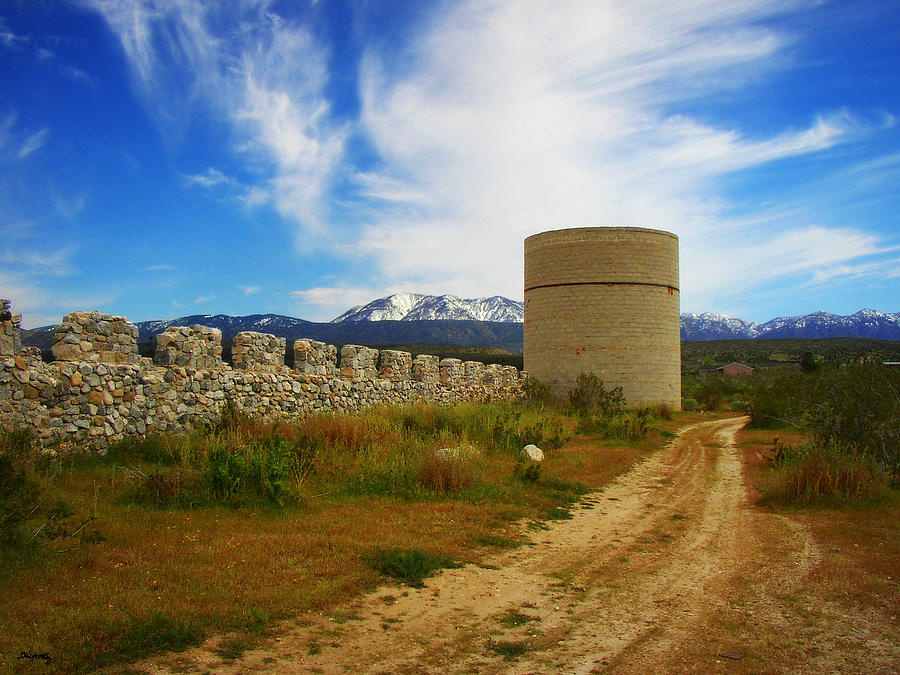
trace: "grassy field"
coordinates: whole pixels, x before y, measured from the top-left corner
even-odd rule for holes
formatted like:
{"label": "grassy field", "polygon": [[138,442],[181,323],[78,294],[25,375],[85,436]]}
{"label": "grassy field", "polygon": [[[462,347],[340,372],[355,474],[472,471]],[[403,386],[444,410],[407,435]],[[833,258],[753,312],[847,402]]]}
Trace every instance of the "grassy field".
{"label": "grassy field", "polygon": [[[230,649],[236,657],[277,622],[308,610],[326,611],[376,585],[386,572],[412,583],[435,566],[476,562],[497,549],[519,545],[523,522],[537,528],[546,519],[566,518],[570,506],[585,492],[605,484],[667,438],[687,417],[671,420],[647,418],[647,437],[633,441],[604,440],[574,433],[579,421],[572,413],[498,404],[485,406],[385,408],[355,416],[317,416],[298,423],[264,424],[229,412],[217,426],[189,434],[121,444],[103,457],[29,463],[18,457],[19,468],[8,476],[35,507],[9,535],[0,578],[0,670],[26,670],[49,658],[53,672],[87,672],[163,650],[184,648],[214,633],[231,632]],[[533,440],[548,452],[543,466],[530,468],[517,457],[524,443]]]}

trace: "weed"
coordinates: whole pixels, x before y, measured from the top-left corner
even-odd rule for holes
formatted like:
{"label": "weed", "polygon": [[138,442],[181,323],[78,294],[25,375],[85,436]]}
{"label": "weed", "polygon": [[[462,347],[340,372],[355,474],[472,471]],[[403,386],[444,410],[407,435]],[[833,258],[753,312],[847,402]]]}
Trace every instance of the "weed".
{"label": "weed", "polygon": [[514,470],[514,475],[522,481],[529,483],[536,483],[540,481],[542,472],[542,463],[532,462],[527,464],[517,464]]}
{"label": "weed", "polygon": [[576,380],[576,385],[569,393],[569,402],[574,409],[586,411],[593,410],[605,417],[609,417],[621,411],[624,406],[624,395],[621,387],[616,387],[608,390],[605,386],[602,378],[594,373],[580,373]]}
{"label": "weed", "polygon": [[0,541],[4,548],[18,548],[27,544],[29,540],[26,533],[25,524],[40,508],[40,491],[37,485],[28,474],[30,453],[32,441],[31,435],[25,432],[12,431],[0,433]]}
{"label": "weed", "polygon": [[490,642],[488,646],[492,651],[499,655],[503,656],[505,660],[510,661],[523,655],[529,651],[529,647],[527,643],[520,641],[509,641],[501,640]]}
{"label": "weed", "polygon": [[772,479],[766,491],[766,498],[774,503],[802,506],[852,501],[861,502],[875,502],[885,497],[887,490],[882,472],[866,457],[848,454],[833,446],[823,445],[814,445],[801,452],[795,452],[780,459],[781,469]]}
{"label": "weed", "polygon": [[205,478],[212,495],[224,503],[242,502],[249,494],[279,506],[283,505],[286,497],[293,496],[288,484],[291,474],[294,456],[286,441],[272,438],[249,441],[241,448],[229,448],[217,443],[209,452]]}
{"label": "weed", "polygon": [[238,659],[252,646],[245,637],[229,637],[222,640],[216,648],[215,653],[223,659],[231,661]]}
{"label": "weed", "polygon": [[438,553],[432,553],[417,549],[389,548],[391,549],[376,549],[363,559],[377,571],[387,576],[398,579],[414,587],[424,587],[424,578],[436,571],[445,568],[457,568],[463,565],[448,556]]}
{"label": "weed", "polygon": [[439,492],[454,492],[470,486],[477,480],[477,452],[469,446],[461,446],[456,448],[448,448],[434,449],[426,454],[419,470],[419,483],[427,489]]}
{"label": "weed", "polygon": [[507,628],[514,628],[519,627],[527,623],[537,621],[537,622],[541,621],[540,617],[524,613],[516,609],[509,609],[500,619],[500,623]]}
{"label": "weed", "polygon": [[508,537],[496,535],[480,535],[476,537],[476,541],[480,544],[486,546],[490,546],[498,548],[515,548],[521,545],[521,540],[513,539]]}
{"label": "weed", "polygon": [[197,623],[184,620],[169,619],[161,611],[144,617],[131,617],[127,631],[119,636],[114,648],[114,655],[122,659],[129,660],[160,651],[181,651],[189,646],[200,643],[204,636],[203,630]]}

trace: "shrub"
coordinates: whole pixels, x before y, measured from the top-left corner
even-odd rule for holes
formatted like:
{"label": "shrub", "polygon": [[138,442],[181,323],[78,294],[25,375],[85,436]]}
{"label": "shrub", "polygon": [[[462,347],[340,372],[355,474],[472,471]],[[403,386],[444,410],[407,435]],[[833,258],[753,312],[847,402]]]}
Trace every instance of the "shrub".
{"label": "shrub", "polygon": [[382,574],[398,579],[414,587],[424,587],[424,578],[436,571],[443,568],[457,568],[463,566],[458,562],[442,553],[432,553],[416,549],[403,549],[397,547],[388,549],[377,549],[363,558],[369,565]]}
{"label": "shrub", "polygon": [[601,416],[609,417],[621,411],[624,406],[624,395],[621,387],[617,387],[607,390],[601,377],[593,373],[580,373],[577,378],[575,388],[569,392],[569,401],[573,408],[580,411],[597,411]]}
{"label": "shrub", "polygon": [[202,628],[196,623],[183,620],[171,619],[160,612],[152,615],[130,619],[128,630],[119,637],[114,649],[115,655],[120,658],[135,658],[156,652],[169,650],[181,651],[191,645],[199,643],[204,637]]}
{"label": "shrub", "polygon": [[672,420],[674,416],[672,408],[669,404],[661,403],[655,405],[652,409],[651,413],[654,418],[665,420]]}
{"label": "shrub", "polygon": [[524,398],[526,402],[535,403],[549,403],[553,401],[553,397],[548,386],[539,380],[529,377],[524,382]]}
{"label": "shrub", "polygon": [[646,415],[648,411],[627,411],[608,417],[600,415],[583,414],[579,420],[578,433],[597,436],[604,439],[637,440],[645,438],[649,431]]}
{"label": "shrub", "polygon": [[609,421],[607,431],[607,438],[616,438],[626,440],[639,440],[645,438],[648,433],[648,428],[646,417],[639,412],[635,412],[616,415]]}
{"label": "shrub", "polygon": [[780,446],[781,452],[776,456],[782,470],[776,475],[767,491],[767,498],[774,502],[789,505],[802,506],[850,501],[876,501],[885,494],[885,483],[883,475],[866,457],[849,454],[833,446],[814,445],[797,451]]}
{"label": "shrub", "polygon": [[477,452],[468,445],[455,448],[448,448],[434,449],[426,454],[419,471],[419,483],[427,489],[439,492],[448,492],[457,491],[473,484],[477,477]]}
{"label": "shrub", "polygon": [[283,505],[285,497],[291,493],[289,482],[295,463],[294,454],[285,440],[273,438],[264,438],[248,442],[241,448],[229,448],[217,443],[209,452],[205,476],[206,482],[213,496],[224,503],[241,501],[248,496],[252,495],[278,505]]}
{"label": "shrub", "polygon": [[891,473],[895,485],[900,477],[900,379],[900,373],[879,365],[855,364],[843,369],[827,369],[818,379],[808,409],[807,425],[820,445],[842,449],[846,453],[857,454],[871,460]]}

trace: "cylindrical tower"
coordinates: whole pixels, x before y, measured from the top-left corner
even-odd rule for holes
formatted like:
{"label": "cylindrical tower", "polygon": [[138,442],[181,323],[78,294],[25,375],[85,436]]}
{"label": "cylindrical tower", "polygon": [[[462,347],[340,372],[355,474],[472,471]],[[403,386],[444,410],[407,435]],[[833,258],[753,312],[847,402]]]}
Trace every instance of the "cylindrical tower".
{"label": "cylindrical tower", "polygon": [[670,232],[632,227],[600,227],[553,230],[530,236],[525,241],[525,291],[524,366],[529,375],[548,385],[555,396],[564,397],[575,385],[578,374],[592,372],[602,377],[607,387],[621,386],[628,406],[666,404],[677,410],[681,404],[678,239]]}

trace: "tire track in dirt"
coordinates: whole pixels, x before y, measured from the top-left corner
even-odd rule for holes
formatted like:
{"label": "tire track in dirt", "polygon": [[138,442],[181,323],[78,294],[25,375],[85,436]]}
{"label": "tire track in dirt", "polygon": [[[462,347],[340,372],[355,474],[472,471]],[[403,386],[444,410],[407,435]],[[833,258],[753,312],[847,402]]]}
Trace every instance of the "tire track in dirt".
{"label": "tire track in dirt", "polygon": [[[290,629],[277,642],[247,653],[237,661],[227,664],[203,647],[186,654],[199,671],[226,673],[276,671],[281,672],[466,673],[563,671],[573,673],[654,671],[661,657],[670,658],[688,640],[697,640],[697,627],[722,608],[721,594],[734,575],[749,564],[753,549],[743,546],[746,497],[734,437],[747,418],[732,418],[701,423],[682,430],[677,438],[600,492],[590,495],[570,520],[553,522],[547,529],[529,534],[531,544],[491,559],[488,565],[443,571],[422,589],[382,588],[343,609],[353,620],[340,623],[315,615],[303,618],[307,625]],[[810,536],[799,530],[782,572],[796,576],[816,555]]]}

